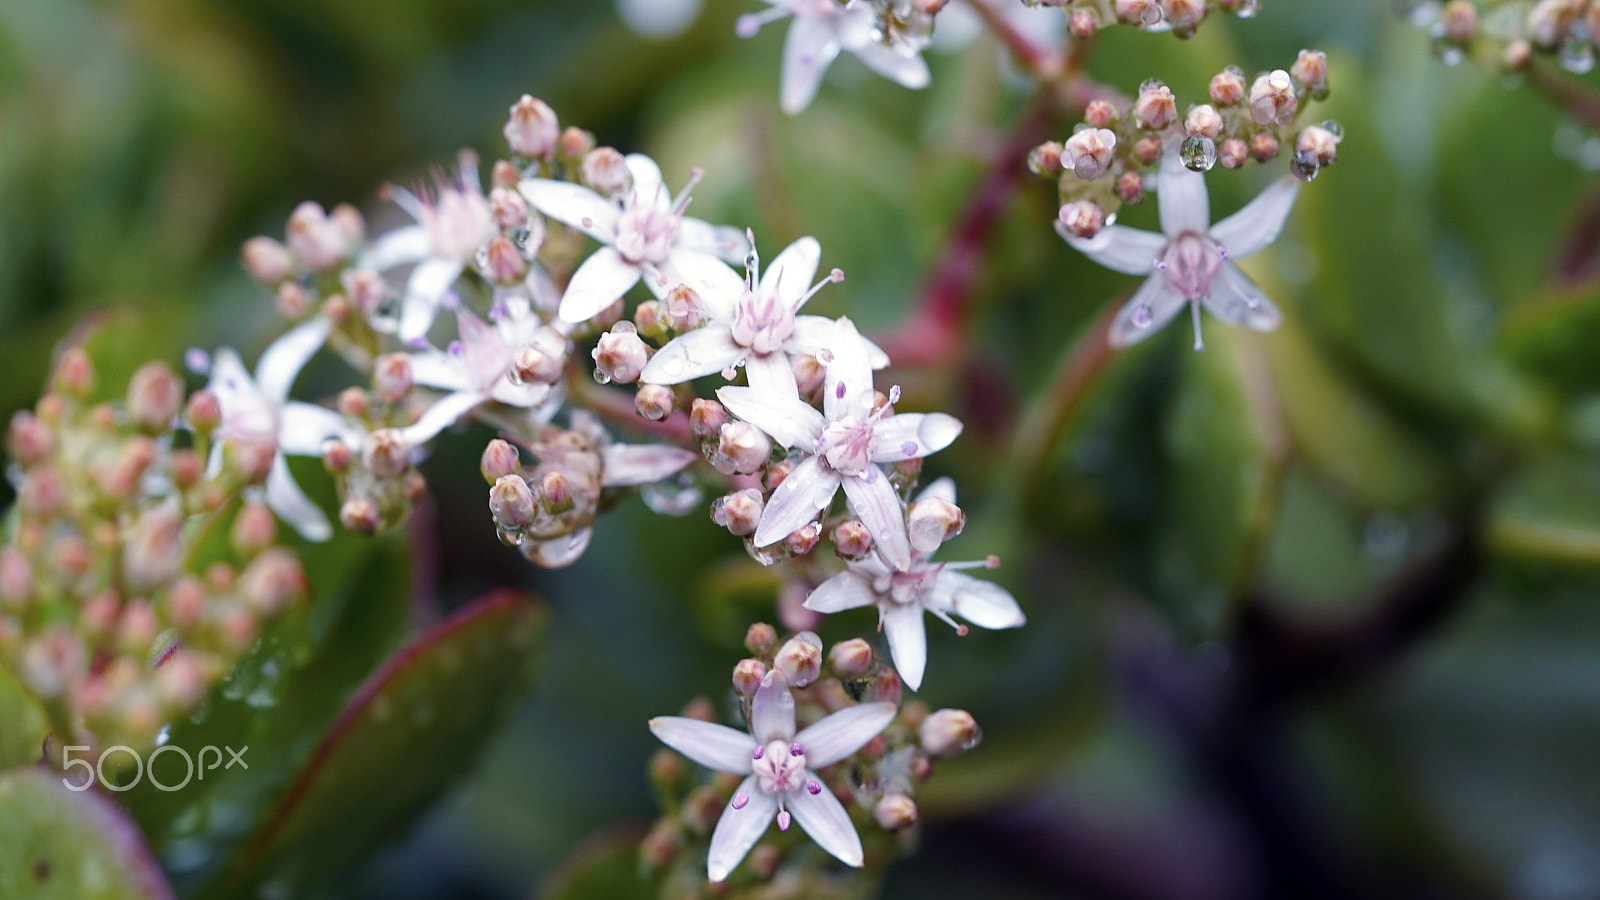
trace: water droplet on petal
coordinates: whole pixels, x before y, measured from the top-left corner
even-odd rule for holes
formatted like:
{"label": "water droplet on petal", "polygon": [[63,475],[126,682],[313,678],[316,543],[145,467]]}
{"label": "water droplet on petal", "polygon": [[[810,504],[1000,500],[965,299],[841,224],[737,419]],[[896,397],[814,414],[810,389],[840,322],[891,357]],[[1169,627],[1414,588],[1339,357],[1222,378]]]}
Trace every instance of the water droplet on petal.
{"label": "water droplet on petal", "polygon": [[1595,62],[1594,48],[1589,41],[1572,38],[1563,44],[1559,57],[1560,65],[1566,70],[1575,74],[1586,74],[1594,68]]}
{"label": "water droplet on petal", "polygon": [[524,543],[521,548],[523,554],[529,561],[546,568],[560,568],[575,562],[586,550],[592,537],[592,528],[584,527],[564,536],[544,541],[535,541]]}
{"label": "water droplet on petal", "polygon": [[1146,27],[1153,27],[1159,24],[1163,18],[1163,13],[1158,4],[1151,2],[1143,11],[1141,15],[1141,20]]}
{"label": "water droplet on petal", "polygon": [[610,384],[612,380],[610,376],[598,369],[593,370],[593,377],[596,382],[602,385],[606,385]]}
{"label": "water droplet on petal", "polygon": [[1189,136],[1184,139],[1180,149],[1180,158],[1185,167],[1195,172],[1205,172],[1214,167],[1217,157],[1217,151],[1215,143],[1212,139],[1199,136]]}
{"label": "water droplet on petal", "polygon": [[1317,176],[1320,166],[1315,154],[1308,151],[1295,154],[1290,161],[1290,171],[1294,177],[1304,182],[1310,182]]}
{"label": "water droplet on petal", "polygon": [[659,482],[642,487],[640,491],[641,499],[647,507],[658,514],[676,516],[687,515],[699,506],[703,498],[703,493],[688,474],[684,473],[672,480]]}
{"label": "water droplet on petal", "polygon": [[1133,326],[1140,328],[1146,328],[1151,324],[1153,316],[1150,307],[1146,304],[1140,304],[1133,312],[1131,319]]}
{"label": "water droplet on petal", "polygon": [[1258,13],[1260,6],[1259,0],[1244,0],[1235,14],[1241,18],[1252,18]]}

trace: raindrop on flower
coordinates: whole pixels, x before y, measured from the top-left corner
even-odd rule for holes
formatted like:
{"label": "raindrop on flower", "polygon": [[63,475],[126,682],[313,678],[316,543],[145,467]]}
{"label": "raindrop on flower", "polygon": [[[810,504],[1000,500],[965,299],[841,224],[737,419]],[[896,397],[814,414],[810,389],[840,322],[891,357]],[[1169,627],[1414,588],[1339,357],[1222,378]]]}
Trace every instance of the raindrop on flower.
{"label": "raindrop on flower", "polygon": [[1157,3],[1150,3],[1143,11],[1141,15],[1141,19],[1144,25],[1148,27],[1153,27],[1159,24],[1163,18],[1163,12]]}
{"label": "raindrop on flower", "polygon": [[640,491],[640,497],[647,507],[658,514],[677,516],[687,515],[699,506],[703,498],[703,493],[693,482],[692,478],[685,473],[674,479],[643,486]]}
{"label": "raindrop on flower", "polygon": [[1453,67],[1464,61],[1465,53],[1460,46],[1440,36],[1435,36],[1431,43],[1431,49],[1433,54],[1443,65]]}
{"label": "raindrop on flower", "polygon": [[1587,41],[1572,38],[1566,41],[1561,48],[1559,56],[1560,65],[1568,71],[1578,75],[1586,74],[1594,68],[1595,58],[1593,46]]}
{"label": "raindrop on flower", "polygon": [[[1144,93],[1149,91],[1158,89],[1164,86],[1164,82],[1157,78],[1149,78],[1142,82],[1139,87],[1139,92]],[[1159,9],[1156,14],[1159,18]]]}
{"label": "raindrop on flower", "polygon": [[1151,324],[1152,318],[1152,314],[1148,305],[1142,304],[1135,309],[1132,316],[1132,322],[1136,327],[1143,328],[1147,327]]}
{"label": "raindrop on flower", "polygon": [[1303,182],[1310,182],[1317,176],[1320,166],[1314,153],[1307,151],[1294,154],[1290,161],[1290,171],[1293,176]]}
{"label": "raindrop on flower", "polygon": [[1344,135],[1342,125],[1336,121],[1331,120],[1324,120],[1320,125],[1323,129],[1327,131],[1336,139],[1342,139]]}
{"label": "raindrop on flower", "polygon": [[1180,158],[1186,168],[1198,172],[1205,172],[1214,167],[1217,157],[1217,152],[1215,142],[1209,138],[1192,135],[1184,139],[1180,149]]}
{"label": "raindrop on flower", "polygon": [[610,384],[612,380],[611,377],[599,369],[595,369],[593,372],[593,377],[596,382],[602,385],[606,385]]}
{"label": "raindrop on flower", "polygon": [[1244,0],[1235,14],[1241,18],[1252,18],[1258,13],[1260,5],[1259,0]]}
{"label": "raindrop on flower", "polygon": [[527,542],[520,547],[523,554],[529,561],[546,568],[558,568],[566,566],[577,560],[586,550],[592,536],[592,528],[584,527],[564,536],[548,540]]}

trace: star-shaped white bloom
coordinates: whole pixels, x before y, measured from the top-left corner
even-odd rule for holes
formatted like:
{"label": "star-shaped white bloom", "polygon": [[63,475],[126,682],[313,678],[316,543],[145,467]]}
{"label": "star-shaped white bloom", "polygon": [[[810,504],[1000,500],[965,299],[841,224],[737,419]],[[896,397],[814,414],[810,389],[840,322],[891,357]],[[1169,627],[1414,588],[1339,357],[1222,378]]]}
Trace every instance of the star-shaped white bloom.
{"label": "star-shaped white bloom", "polygon": [[[752,251],[747,281],[735,296],[717,292],[699,296],[707,322],[676,337],[653,356],[640,375],[642,383],[676,384],[743,365],[750,387],[793,394],[798,391],[789,356],[816,355],[833,338],[834,321],[824,317],[796,315],[799,308],[833,277],[811,286],[820,260],[820,245],[813,237],[802,237],[781,252],[763,274]],[[869,351],[874,369],[888,365],[888,357],[874,345]]]}
{"label": "star-shaped white bloom", "polygon": [[[517,381],[512,374],[514,360],[519,352],[537,339],[545,325],[523,302],[498,315],[493,323],[486,323],[464,307],[456,310],[459,339],[444,352],[434,349],[411,355],[413,381],[417,383],[450,391],[401,433],[412,446],[422,445],[476,407],[491,400],[514,407],[538,410],[537,421],[548,421],[561,399],[548,383]],[[546,332],[563,346],[566,338]]]}
{"label": "star-shaped white bloom", "polygon": [[921,89],[930,83],[930,70],[915,48],[893,41],[883,42],[877,33],[874,10],[869,0],[766,0],[770,8],[740,17],[735,28],[740,37],[752,37],[762,25],[788,16],[794,18],[785,39],[780,88],[780,104],[785,113],[796,114],[805,109],[816,95],[825,71],[842,50],[848,50],[874,71],[910,89]]}
{"label": "star-shaped white bloom", "polygon": [[738,292],[739,276],[725,263],[741,260],[747,249],[744,238],[733,229],[716,227],[683,214],[698,176],[674,199],[667,193],[658,165],[648,157],[634,153],[625,158],[633,185],[624,198],[615,201],[579,184],[549,179],[526,179],[518,187],[525,198],[542,213],[588,234],[605,244],[575,270],[560,303],[559,317],[567,322],[582,322],[603,311],[642,278],[657,298],[682,282],[703,295]]}
{"label": "star-shaped white bloom", "polygon": [[256,376],[252,378],[235,351],[226,347],[217,352],[211,366],[208,388],[218,399],[222,417],[215,434],[218,439],[209,466],[213,472],[221,466],[221,440],[230,439],[271,443],[277,448],[265,485],[267,505],[310,541],[325,541],[332,535],[331,525],[322,510],[307,497],[294,480],[286,461],[286,455],[320,456],[325,440],[350,434],[351,430],[340,414],[320,406],[286,399],[295,379],[308,360],[321,348],[331,329],[331,322],[318,316],[290,330],[267,347],[258,362]]}
{"label": "star-shaped white bloom", "polygon": [[842,486],[855,514],[869,530],[880,555],[898,570],[911,564],[911,551],[902,501],[879,464],[924,457],[949,445],[961,433],[962,423],[947,414],[895,414],[890,410],[899,390],[891,391],[889,405],[875,405],[869,345],[848,318],[836,321],[834,338],[818,357],[826,367],[822,413],[792,393],[748,387],[723,387],[717,395],[728,411],[761,429],[784,447],[798,447],[807,454],[771,494],[752,540],[760,548],[780,541],[828,507]]}
{"label": "star-shaped white bloom", "polygon": [[624,23],[641,36],[656,39],[667,39],[682,33],[693,23],[702,6],[702,0],[617,0],[618,12]]}
{"label": "star-shaped white bloom", "polygon": [[488,200],[483,194],[477,169],[477,156],[465,150],[459,156],[457,180],[452,181],[439,176],[433,196],[421,196],[393,185],[388,189],[391,199],[415,219],[417,224],[394,230],[375,241],[362,256],[361,266],[380,272],[401,265],[414,263],[401,304],[398,337],[410,344],[421,339],[432,324],[444,296],[483,245],[499,234]]}
{"label": "star-shaped white bloom", "polygon": [[[965,634],[966,628],[952,620],[952,614],[985,629],[1012,629],[1025,624],[1025,617],[1013,596],[998,585],[963,574],[960,570],[989,567],[989,561],[942,563],[930,561],[928,553],[914,552],[909,566],[903,571],[892,570],[874,555],[848,565],[848,569],[817,586],[805,602],[805,608],[828,614],[875,604],[896,670],[909,688],[918,690],[925,671],[927,650],[923,614],[930,613]],[[942,478],[920,493],[919,499],[938,497],[955,503],[954,483]]]}
{"label": "star-shaped white bloom", "polygon": [[1182,165],[1177,147],[1170,144],[1164,153],[1157,187],[1162,234],[1114,225],[1087,239],[1074,236],[1058,221],[1055,228],[1069,244],[1103,266],[1129,274],[1152,274],[1119,312],[1109,329],[1110,344],[1119,347],[1134,344],[1169,322],[1188,301],[1193,314],[1196,350],[1202,350],[1199,317],[1200,305],[1225,322],[1267,332],[1281,324],[1281,312],[1233,263],[1261,250],[1278,237],[1297,196],[1300,182],[1290,175],[1277,180],[1241,210],[1211,226],[1205,176]]}
{"label": "star-shaped white bloom", "polygon": [[865,703],[839,710],[796,733],[795,703],[782,673],[775,671],[767,673],[752,701],[749,734],[715,723],[681,717],[660,717],[650,720],[650,729],[664,743],[698,763],[714,770],[746,775],[717,824],[710,842],[707,873],[711,881],[723,882],[765,832],[775,816],[781,829],[787,830],[792,818],[826,851],[850,866],[861,867],[864,857],[863,848],[843,805],[813,772],[846,758],[881,732],[897,715],[895,703]]}

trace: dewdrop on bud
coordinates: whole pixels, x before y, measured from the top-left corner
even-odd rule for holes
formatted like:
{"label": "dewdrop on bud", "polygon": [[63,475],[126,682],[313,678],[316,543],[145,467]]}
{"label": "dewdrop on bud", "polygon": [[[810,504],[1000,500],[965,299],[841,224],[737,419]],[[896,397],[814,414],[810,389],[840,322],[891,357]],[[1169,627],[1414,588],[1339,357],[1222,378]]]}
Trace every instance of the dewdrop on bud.
{"label": "dewdrop on bud", "polygon": [[[1293,80],[1287,71],[1279,69],[1259,76],[1252,85],[1249,97],[1251,119],[1258,125],[1287,124],[1294,119],[1298,104]],[[1205,135],[1214,138],[1216,134]]]}
{"label": "dewdrop on bud", "polygon": [[509,118],[503,129],[506,141],[514,153],[531,158],[547,158],[552,154],[561,135],[560,127],[555,112],[543,101],[525,94],[509,109]]}
{"label": "dewdrop on bud", "polygon": [[516,472],[520,466],[520,456],[515,447],[505,440],[496,438],[487,444],[482,454],[480,462],[480,471],[486,481],[492,485],[501,478]]}
{"label": "dewdrop on bud", "polygon": [[1161,10],[1154,0],[1115,0],[1113,7],[1118,20],[1124,23],[1148,26],[1154,26],[1161,21]]}
{"label": "dewdrop on bud", "polygon": [[719,432],[718,456],[726,458],[734,473],[751,474],[759,470],[769,459],[772,449],[771,441],[759,428],[742,421],[732,421],[722,426]]}
{"label": "dewdrop on bud", "polygon": [[592,353],[596,366],[597,376],[602,376],[607,380],[625,384],[635,382],[649,359],[650,352],[648,347],[633,329],[632,323],[619,323],[601,337]]}
{"label": "dewdrop on bud", "polygon": [[1176,34],[1183,36],[1191,34],[1208,12],[1206,0],[1160,0],[1160,7],[1163,18],[1169,23]]}
{"label": "dewdrop on bud", "polygon": [[663,385],[640,384],[635,397],[635,407],[638,414],[649,421],[663,421],[674,411],[676,398],[672,389]]}
{"label": "dewdrop on bud", "polygon": [[1096,203],[1085,199],[1064,204],[1058,212],[1058,219],[1067,232],[1079,238],[1090,238],[1100,233],[1106,225],[1106,218],[1104,213]]}
{"label": "dewdrop on bud", "polygon": [[288,219],[286,234],[288,248],[304,266],[314,272],[326,271],[337,267],[343,262],[349,245],[346,229],[328,215],[320,205],[310,200],[298,205]]}
{"label": "dewdrop on bud", "polygon": [[834,672],[840,677],[846,679],[860,678],[868,672],[872,664],[873,656],[870,644],[862,638],[854,638],[834,645],[829,654],[829,662]]}
{"label": "dewdrop on bud", "polygon": [[1327,166],[1337,159],[1337,146],[1342,136],[1336,131],[1337,126],[1330,122],[1326,122],[1321,125],[1311,125],[1302,130],[1296,142],[1296,157],[1306,155],[1314,159],[1319,166]]}
{"label": "dewdrop on bud", "polygon": [[1186,133],[1192,137],[1202,137],[1214,140],[1220,135],[1224,126],[1224,121],[1222,117],[1214,107],[1208,104],[1202,104],[1191,108],[1185,118],[1184,125]]}
{"label": "dewdrop on bud", "polygon": [[342,525],[348,530],[357,534],[370,535],[376,532],[382,520],[382,514],[375,501],[367,497],[351,497],[341,505],[339,516]]}
{"label": "dewdrop on bud", "polygon": [[569,480],[566,475],[559,471],[552,471],[544,474],[540,483],[541,493],[540,506],[550,515],[560,515],[573,509],[575,504]]}
{"label": "dewdrop on bud", "polygon": [[1169,87],[1159,82],[1147,82],[1142,87],[1132,109],[1132,115],[1136,123],[1143,128],[1159,131],[1177,119],[1177,112],[1175,99]]}
{"label": "dewdrop on bud", "polygon": [[126,400],[126,408],[129,416],[138,427],[148,432],[159,432],[168,428],[182,406],[184,389],[180,377],[165,362],[151,361],[139,367],[130,380]]}
{"label": "dewdrop on bud", "polygon": [[726,409],[717,401],[697,398],[691,403],[690,418],[691,431],[697,436],[704,438],[719,434],[722,427],[729,419]]}
{"label": "dewdrop on bud", "polygon": [[611,196],[618,196],[627,192],[632,186],[632,177],[622,153],[610,147],[600,147],[589,152],[585,155],[581,166],[580,177],[583,182],[600,193]]}
{"label": "dewdrop on bud", "polygon": [[751,488],[731,493],[714,501],[711,510],[711,518],[718,525],[727,529],[735,536],[745,537],[755,533],[764,507],[761,491]]}
{"label": "dewdrop on bud", "polygon": [[930,554],[937,550],[942,543],[959,534],[967,523],[965,513],[956,505],[942,498],[932,497],[913,502],[906,519],[911,546],[921,553]]}
{"label": "dewdrop on bud", "polygon": [[937,757],[954,755],[974,747],[981,741],[982,732],[972,715],[964,710],[942,709],[927,716],[920,724],[917,730],[922,747],[929,755]]}
{"label": "dewdrop on bud", "polygon": [[413,387],[413,369],[410,357],[402,353],[391,353],[379,357],[376,361],[373,372],[373,391],[380,400],[392,404],[400,402],[410,393]]}
{"label": "dewdrop on bud", "polygon": [[1063,166],[1069,168],[1082,180],[1091,181],[1107,170],[1111,162],[1116,142],[1116,135],[1108,129],[1102,128],[1098,129],[1086,128],[1075,133],[1065,144],[1062,160]]}
{"label": "dewdrop on bud", "polygon": [[915,824],[917,817],[917,808],[915,803],[909,796],[899,793],[885,795],[874,808],[874,817],[879,826],[890,831],[902,830]]}
{"label": "dewdrop on bud", "polygon": [[734,668],[732,678],[733,687],[741,696],[748,697],[752,696],[760,686],[767,672],[765,664],[761,660],[748,658],[740,661]]}
{"label": "dewdrop on bud", "polygon": [[241,262],[247,273],[258,282],[267,286],[274,286],[291,276],[294,269],[294,259],[288,248],[270,237],[258,236],[246,240],[241,249]]}
{"label": "dewdrop on bud", "polygon": [[397,478],[410,467],[411,447],[398,429],[386,428],[372,432],[365,441],[362,451],[363,465],[377,477],[381,479]]}
{"label": "dewdrop on bud", "polygon": [[790,685],[800,688],[806,687],[820,676],[822,665],[822,641],[814,632],[804,631],[787,640],[775,656],[773,669],[782,673]]}
{"label": "dewdrop on bud", "polygon": [[758,622],[748,626],[745,638],[744,645],[750,653],[759,655],[767,653],[776,642],[776,631],[770,624]]}
{"label": "dewdrop on bud", "polygon": [[1209,86],[1209,96],[1217,106],[1230,106],[1240,102],[1247,96],[1243,72],[1235,67],[1231,66],[1213,77]]}
{"label": "dewdrop on bud", "polygon": [[276,520],[271,510],[264,503],[246,503],[240,509],[235,518],[230,534],[231,545],[238,555],[245,558],[251,558],[274,545],[277,538]]}
{"label": "dewdrop on bud", "polygon": [[1064,149],[1063,145],[1057,142],[1049,141],[1034,148],[1030,151],[1027,164],[1030,171],[1035,174],[1044,177],[1057,177],[1062,171],[1062,156]]}
{"label": "dewdrop on bud", "polygon": [[510,529],[519,529],[532,523],[538,518],[538,504],[529,485],[520,475],[510,474],[499,478],[490,489],[489,504],[492,516],[500,526]]}
{"label": "dewdrop on bud", "polygon": [[490,280],[504,286],[513,286],[519,284],[527,276],[528,264],[523,252],[510,239],[503,236],[496,236],[489,241],[486,247],[486,274]]}

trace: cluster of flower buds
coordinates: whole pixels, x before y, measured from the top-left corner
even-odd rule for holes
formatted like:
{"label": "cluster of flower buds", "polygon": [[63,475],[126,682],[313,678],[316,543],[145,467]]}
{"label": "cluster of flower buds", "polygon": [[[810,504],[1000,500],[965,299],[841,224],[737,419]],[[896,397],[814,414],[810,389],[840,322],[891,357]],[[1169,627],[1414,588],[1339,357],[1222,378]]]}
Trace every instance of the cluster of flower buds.
{"label": "cluster of flower buds", "polygon": [[1504,0],[1487,4],[1470,0],[1410,2],[1404,10],[1412,22],[1429,30],[1435,55],[1447,65],[1454,65],[1471,56],[1489,67],[1515,71],[1526,67],[1535,54],[1554,56],[1562,67],[1578,75],[1593,70],[1600,36],[1600,4],[1590,0]]}
{"label": "cluster of flower buds", "polygon": [[[757,622],[747,633],[749,656],[733,667],[732,684],[745,730],[716,724],[712,703],[697,699],[678,716],[653,718],[650,729],[673,750],[661,750],[650,762],[650,777],[666,812],[642,842],[643,861],[661,875],[674,896],[707,896],[707,879],[718,884],[716,896],[739,896],[742,889],[763,890],[782,872],[784,884],[803,885],[827,875],[820,856],[795,853],[790,824],[798,824],[819,846],[847,865],[881,867],[910,836],[917,822],[916,789],[932,774],[934,758],[957,754],[978,744],[982,734],[970,713],[949,709],[931,713],[920,702],[901,703],[902,686],[894,671],[876,660],[869,644],[861,638],[840,642],[825,654],[818,636],[804,631],[780,643],[772,626]],[[708,777],[695,776],[683,757],[711,771]],[[859,833],[855,821],[871,823]]]}
{"label": "cluster of flower buds", "polygon": [[[17,413],[6,438],[18,500],[0,552],[0,664],[12,670],[47,710],[58,743],[150,748],[162,726],[186,714],[255,642],[265,626],[305,595],[306,581],[297,557],[277,545],[277,521],[261,500],[277,450],[274,445],[223,433],[218,398],[205,389],[187,396],[181,377],[167,364],[153,361],[135,371],[122,402],[95,402],[97,374],[87,353],[78,347],[62,354],[48,391],[32,412]],[[226,542],[210,538],[225,528]]]}
{"label": "cluster of flower buds", "polygon": [[1087,38],[1102,28],[1118,24],[1132,25],[1151,32],[1169,31],[1182,38],[1192,37],[1206,16],[1215,11],[1249,19],[1259,11],[1260,0],[1021,0],[1028,5],[1064,7],[1068,16],[1068,30],[1074,37]]}
{"label": "cluster of flower buds", "polygon": [[1291,175],[1308,182],[1335,160],[1343,129],[1334,121],[1302,125],[1308,105],[1328,96],[1327,58],[1321,51],[1302,50],[1292,67],[1260,73],[1252,79],[1233,66],[1215,75],[1209,85],[1209,103],[1192,105],[1181,115],[1171,88],[1153,78],[1141,85],[1136,99],[1124,109],[1107,99],[1089,102],[1084,120],[1064,143],[1046,142],[1029,153],[1029,168],[1038,175],[1056,180],[1059,190],[1061,224],[1076,237],[1091,238],[1114,220],[1122,203],[1137,203],[1145,197],[1147,178],[1165,154],[1177,153],[1185,167],[1201,173],[1219,164],[1230,169],[1287,156]]}

